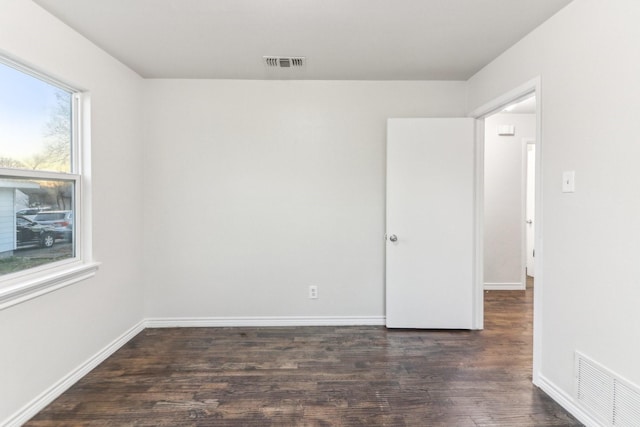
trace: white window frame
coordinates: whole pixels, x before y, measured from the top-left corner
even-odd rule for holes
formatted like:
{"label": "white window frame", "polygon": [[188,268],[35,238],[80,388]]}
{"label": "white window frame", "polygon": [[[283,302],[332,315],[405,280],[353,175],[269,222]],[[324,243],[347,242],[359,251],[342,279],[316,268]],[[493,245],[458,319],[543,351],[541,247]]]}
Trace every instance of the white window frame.
{"label": "white window frame", "polygon": [[94,276],[99,266],[92,258],[91,221],[90,114],[90,95],[51,77],[43,73],[0,55],[0,62],[19,71],[46,82],[71,93],[72,99],[71,173],[0,168],[0,175],[6,178],[56,180],[66,180],[74,182],[74,245],[75,249],[73,257],[17,272],[0,276],[0,310],[10,307]]}

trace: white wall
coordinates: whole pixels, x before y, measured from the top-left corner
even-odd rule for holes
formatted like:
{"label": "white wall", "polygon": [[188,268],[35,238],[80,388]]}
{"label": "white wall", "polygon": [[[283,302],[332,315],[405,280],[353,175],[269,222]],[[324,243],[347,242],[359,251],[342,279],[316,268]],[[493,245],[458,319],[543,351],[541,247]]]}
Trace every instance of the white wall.
{"label": "white wall", "polygon": [[[460,116],[536,76],[541,76],[544,256],[542,375],[569,396],[573,387],[573,353],[576,348],[640,385],[640,343],[634,337],[640,326],[637,304],[640,299],[640,198],[638,193],[640,114],[640,25],[640,3],[635,0],[576,0],[468,81],[468,110],[465,106],[465,83],[417,82],[144,81],[27,0],[0,0],[0,50],[92,92],[95,259],[104,262],[96,277],[0,312],[0,420],[5,419],[142,318],[142,261],[146,270],[146,316],[177,316],[344,315],[381,316],[384,312],[383,296],[384,170],[385,123],[387,117]],[[561,172],[575,169],[577,189],[573,194],[560,193]],[[143,162],[139,124],[141,106],[146,107]],[[307,299],[307,285],[319,285],[320,298],[314,302]]]}
{"label": "white wall", "polygon": [[[485,153],[484,188],[484,283],[494,288],[522,286],[523,258],[523,223],[525,214],[523,208],[524,186],[523,165],[523,138],[535,138],[536,114],[497,114],[485,119]],[[497,129],[499,125],[515,125],[515,136],[499,136]]]}
{"label": "white wall", "polygon": [[0,51],[80,88],[90,91],[92,104],[92,151],[94,250],[95,259],[103,263],[96,277],[0,311],[0,423],[91,357],[142,319],[142,272],[140,255],[142,251],[142,152],[140,118],[141,78],[111,58],[30,1],[16,0],[0,0]]}
{"label": "white wall", "polygon": [[[146,315],[152,317],[301,316],[384,316],[385,151],[386,121],[389,117],[462,116],[466,108],[465,82],[370,82],[145,80],[146,141],[145,162]],[[308,300],[308,285],[318,285],[319,299]]]}
{"label": "white wall", "polygon": [[[579,350],[636,384],[640,384],[640,341],[637,334],[640,329],[640,220],[640,169],[637,162],[640,157],[640,50],[637,45],[640,38],[640,3],[636,0],[576,0],[482,70],[469,81],[469,106],[471,111],[539,74],[541,81],[542,164],[544,261],[542,307],[543,312],[542,375],[567,395],[573,395],[573,350]],[[561,193],[561,171],[576,170],[576,193]]]}

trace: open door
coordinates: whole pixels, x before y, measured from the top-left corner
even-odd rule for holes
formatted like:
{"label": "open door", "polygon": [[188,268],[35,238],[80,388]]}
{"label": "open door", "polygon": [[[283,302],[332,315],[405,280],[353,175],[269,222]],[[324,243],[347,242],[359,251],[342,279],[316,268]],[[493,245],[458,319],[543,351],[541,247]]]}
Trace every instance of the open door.
{"label": "open door", "polygon": [[472,118],[443,118],[439,119],[389,119],[387,145],[386,302],[386,326],[392,328],[469,329],[473,328],[474,206],[475,153],[474,148],[475,124]]}

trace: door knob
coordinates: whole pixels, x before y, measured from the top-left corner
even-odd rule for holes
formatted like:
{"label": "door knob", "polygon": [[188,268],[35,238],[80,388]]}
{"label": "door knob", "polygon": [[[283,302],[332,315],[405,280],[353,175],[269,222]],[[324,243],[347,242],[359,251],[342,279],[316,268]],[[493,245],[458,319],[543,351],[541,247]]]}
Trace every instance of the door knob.
{"label": "door knob", "polygon": [[528,224],[532,224],[533,221],[530,219],[525,222]]}
{"label": "door knob", "polygon": [[389,240],[392,242],[396,242],[398,239],[396,235],[394,234],[393,234],[389,236]]}

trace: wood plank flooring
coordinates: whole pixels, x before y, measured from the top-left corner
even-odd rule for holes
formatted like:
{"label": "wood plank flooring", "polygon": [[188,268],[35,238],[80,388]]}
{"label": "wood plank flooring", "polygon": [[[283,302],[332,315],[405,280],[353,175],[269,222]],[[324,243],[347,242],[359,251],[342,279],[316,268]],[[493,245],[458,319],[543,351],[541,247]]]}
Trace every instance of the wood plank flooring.
{"label": "wood plank flooring", "polygon": [[195,328],[145,330],[33,418],[27,426],[462,426],[575,426],[582,425],[531,383],[532,343],[532,292],[528,291],[487,291],[485,302],[486,322],[484,331],[435,331],[387,330],[383,327]]}

